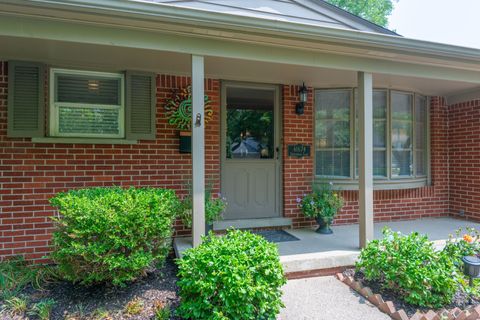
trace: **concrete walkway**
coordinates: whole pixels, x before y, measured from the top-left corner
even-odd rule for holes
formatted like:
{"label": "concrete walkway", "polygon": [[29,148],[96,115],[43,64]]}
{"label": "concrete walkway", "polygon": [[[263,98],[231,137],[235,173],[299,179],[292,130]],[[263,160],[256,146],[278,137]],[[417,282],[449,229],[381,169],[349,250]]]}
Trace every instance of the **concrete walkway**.
{"label": "concrete walkway", "polygon": [[282,311],[278,318],[280,320],[384,320],[388,320],[391,318],[377,309],[377,308],[332,276],[293,280],[289,280],[283,288],[283,295],[282,299],[286,307]]}

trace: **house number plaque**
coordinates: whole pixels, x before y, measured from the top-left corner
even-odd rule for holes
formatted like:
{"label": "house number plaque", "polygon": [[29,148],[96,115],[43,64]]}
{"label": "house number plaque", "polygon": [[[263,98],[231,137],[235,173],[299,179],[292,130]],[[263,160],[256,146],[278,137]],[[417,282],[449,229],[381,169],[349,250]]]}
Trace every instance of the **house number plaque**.
{"label": "house number plaque", "polygon": [[288,145],[287,149],[288,151],[288,156],[293,157],[301,158],[304,157],[310,157],[310,145],[298,144],[294,144],[296,145]]}

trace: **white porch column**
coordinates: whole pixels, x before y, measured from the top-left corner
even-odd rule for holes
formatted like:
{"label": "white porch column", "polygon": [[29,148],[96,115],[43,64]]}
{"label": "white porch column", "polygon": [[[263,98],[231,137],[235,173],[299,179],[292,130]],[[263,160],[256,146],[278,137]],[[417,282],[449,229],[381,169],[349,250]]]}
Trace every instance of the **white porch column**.
{"label": "white porch column", "polygon": [[358,72],[358,108],[359,138],[359,223],[360,247],[363,248],[367,245],[368,241],[373,240],[374,231],[373,218],[373,95],[372,74],[362,72]]}
{"label": "white porch column", "polygon": [[201,236],[205,234],[205,163],[204,114],[204,60],[203,56],[192,55],[192,145],[192,196],[193,194],[192,218],[193,246],[196,247],[201,243]]}

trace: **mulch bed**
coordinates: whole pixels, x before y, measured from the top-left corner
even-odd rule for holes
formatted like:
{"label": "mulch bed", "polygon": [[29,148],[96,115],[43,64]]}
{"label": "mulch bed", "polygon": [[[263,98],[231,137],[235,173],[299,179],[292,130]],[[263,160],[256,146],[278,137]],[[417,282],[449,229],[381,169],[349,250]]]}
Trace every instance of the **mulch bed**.
{"label": "mulch bed", "polygon": [[[392,301],[397,310],[403,309],[410,318],[418,311],[425,313],[431,309],[412,305],[400,299],[394,291],[383,288],[381,283],[376,281],[367,281],[362,272],[355,272],[355,269],[348,269],[343,272],[343,276],[349,276],[354,278],[354,280],[359,281],[362,285],[371,289],[373,293],[379,293],[385,301]],[[468,296],[459,288],[457,291],[451,304],[441,309],[451,310],[457,307],[460,309],[465,310],[476,306],[480,304],[480,301],[475,299],[470,300]],[[441,310],[433,310],[437,312]]]}
{"label": "mulch bed", "polygon": [[[177,277],[176,278],[177,268],[172,259],[167,259],[165,266],[158,270],[152,270],[147,276],[132,283],[125,287],[101,286],[84,287],[61,281],[48,284],[42,292],[27,286],[23,293],[29,297],[29,305],[30,305],[42,299],[50,298],[55,300],[55,305],[52,311],[51,319],[73,319],[77,320],[95,319],[92,315],[95,311],[99,309],[108,311],[110,319],[128,319],[133,320],[154,319],[154,314],[155,306],[162,305],[170,305],[172,313],[179,303],[178,288],[176,285]],[[124,313],[125,304],[137,298],[143,302],[142,311],[138,314],[130,316]],[[5,315],[1,315],[1,318],[6,320]],[[178,319],[174,317],[170,319]]]}

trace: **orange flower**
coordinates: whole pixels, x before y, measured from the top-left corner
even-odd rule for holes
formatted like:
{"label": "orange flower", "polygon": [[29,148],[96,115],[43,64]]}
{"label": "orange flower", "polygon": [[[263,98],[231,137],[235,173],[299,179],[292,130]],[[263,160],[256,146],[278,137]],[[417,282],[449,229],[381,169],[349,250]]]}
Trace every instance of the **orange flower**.
{"label": "orange flower", "polygon": [[471,243],[473,241],[473,237],[468,234],[466,234],[463,236],[463,240],[469,243]]}

